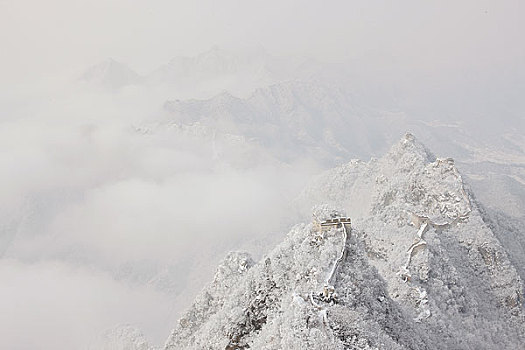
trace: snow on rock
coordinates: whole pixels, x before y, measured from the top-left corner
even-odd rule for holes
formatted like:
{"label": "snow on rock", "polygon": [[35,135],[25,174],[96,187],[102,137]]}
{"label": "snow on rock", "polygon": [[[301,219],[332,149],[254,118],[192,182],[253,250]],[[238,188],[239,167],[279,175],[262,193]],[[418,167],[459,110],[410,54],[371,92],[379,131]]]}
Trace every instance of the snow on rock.
{"label": "snow on rock", "polygon": [[327,204],[323,204],[321,205],[317,205],[313,207],[312,211],[312,215],[314,219],[320,222],[323,221],[340,217],[346,217],[346,213],[340,209],[336,207]]}
{"label": "snow on rock", "polygon": [[451,159],[438,159],[411,135],[407,135],[382,158],[366,162],[354,161],[332,170],[321,177],[300,196],[298,204],[308,207],[322,202],[328,205],[315,207],[317,215],[347,212],[352,219],[352,229],[350,233],[340,226],[321,233],[313,223],[296,225],[281,244],[255,265],[247,255],[231,254],[219,268],[215,279],[200,295],[175,328],[166,345],[166,349],[457,349],[519,349],[525,340],[523,308],[523,283],[472,194],[463,182]]}
{"label": "snow on rock", "polygon": [[[372,148],[369,141],[373,139],[370,124],[375,124],[385,128],[384,124],[377,115],[359,109],[347,93],[330,85],[297,81],[286,81],[257,89],[248,98],[238,98],[227,92],[222,93],[208,99],[177,100],[167,101],[164,107],[165,115],[159,121],[160,125],[194,126],[203,125],[218,134],[238,135],[265,148],[279,160],[288,161],[309,157],[331,165],[337,160],[346,159],[349,154],[368,154]],[[362,136],[351,138],[346,137],[349,129]]]}
{"label": "snow on rock", "polygon": [[[245,349],[249,347],[257,349],[343,349],[346,343],[364,343],[369,349],[377,336],[385,343],[393,343],[394,334],[410,328],[410,323],[386,295],[384,283],[358,250],[352,247],[356,242],[345,242],[342,229],[334,229],[328,232],[323,241],[316,240],[312,224],[293,227],[283,243],[261,261],[246,271],[242,277],[235,280],[229,289],[215,288],[217,279],[199,296],[194,304],[182,318],[167,343],[166,349]],[[333,263],[337,259],[342,244],[347,244],[347,248],[352,250],[343,263],[352,273],[339,276],[344,282],[355,286],[366,285],[370,293],[358,295],[343,293],[341,298],[327,302],[322,299],[326,278]],[[385,318],[395,325],[392,336],[379,328],[368,330],[375,322],[364,306],[370,302],[386,314]],[[360,320],[361,324],[348,326],[336,322],[347,315],[350,309],[352,317]],[[345,332],[357,335],[369,332],[369,340],[346,338]],[[195,317],[196,310],[200,310],[199,317]],[[337,325],[339,334],[332,329]],[[341,306],[348,303],[348,308]],[[219,275],[223,267],[219,267]]]}
{"label": "snow on rock", "polygon": [[143,334],[136,328],[130,325],[119,325],[113,329],[106,331],[95,345],[90,346],[89,349],[98,350],[157,350],[159,349],[150,345]]}
{"label": "snow on rock", "polygon": [[412,136],[408,134],[381,159],[373,159],[368,163],[353,161],[330,171],[316,180],[301,196],[297,202],[304,207],[321,202],[342,206],[352,219],[354,230],[364,243],[370,261],[388,283],[389,295],[409,314],[418,322],[423,322],[430,332],[445,332],[450,339],[449,348],[457,348],[456,341],[462,333],[479,335],[471,337],[474,343],[489,344],[496,338],[505,336],[492,334],[493,324],[497,324],[508,332],[516,332],[510,323],[517,323],[522,314],[523,284],[497,237],[501,234],[492,230],[487,218],[455,167],[452,159],[438,159]]}

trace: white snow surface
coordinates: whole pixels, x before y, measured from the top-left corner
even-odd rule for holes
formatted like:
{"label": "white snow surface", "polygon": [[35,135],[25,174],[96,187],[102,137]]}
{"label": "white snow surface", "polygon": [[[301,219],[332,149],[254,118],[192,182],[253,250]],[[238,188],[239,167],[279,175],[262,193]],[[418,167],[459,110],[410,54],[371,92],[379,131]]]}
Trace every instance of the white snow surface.
{"label": "white snow surface", "polygon": [[130,325],[119,325],[101,335],[100,339],[96,342],[88,347],[88,350],[159,350],[159,349],[150,345],[140,330]]}
{"label": "white snow surface", "polygon": [[[326,232],[318,232],[312,223],[295,225],[280,245],[255,264],[246,253],[230,253],[218,269],[215,278],[199,295],[177,324],[164,349],[482,349],[520,349],[525,341],[522,280],[499,239],[501,227],[490,221],[462,179],[451,159],[438,159],[411,135],[407,135],[383,157],[369,162],[353,161],[330,171],[318,178],[297,200],[299,212],[320,203],[340,208],[352,218],[352,230],[346,235],[342,228],[334,228]],[[343,246],[344,253],[329,286],[326,282],[336,261],[340,259]],[[332,287],[335,291],[328,298],[324,293]]]}

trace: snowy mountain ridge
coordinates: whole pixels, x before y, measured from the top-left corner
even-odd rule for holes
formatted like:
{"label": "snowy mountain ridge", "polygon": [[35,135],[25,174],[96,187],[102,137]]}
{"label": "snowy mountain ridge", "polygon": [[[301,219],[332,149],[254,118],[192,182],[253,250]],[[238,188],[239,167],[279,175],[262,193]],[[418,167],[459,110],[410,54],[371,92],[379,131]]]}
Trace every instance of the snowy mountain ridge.
{"label": "snowy mountain ridge", "polygon": [[[237,135],[259,145],[281,160],[288,161],[306,156],[312,157],[321,162],[333,165],[338,160],[347,159],[350,154],[366,155],[372,152],[372,124],[385,129],[397,120],[394,115],[388,117],[360,108],[344,90],[326,85],[300,81],[288,81],[257,89],[249,98],[240,98],[224,92],[210,99],[198,100],[177,100],[167,101],[164,106],[165,114],[158,121],[160,125],[197,126],[205,127],[219,134]],[[353,130],[358,137],[350,138],[345,136],[347,130]]]}
{"label": "snowy mountain ridge", "polygon": [[150,346],[144,335],[137,329],[130,325],[120,325],[103,333],[98,341],[88,347],[89,350],[113,350],[117,349],[128,350],[160,350],[159,348]]}
{"label": "snowy mountain ridge", "polygon": [[464,184],[451,159],[438,159],[408,133],[403,140],[392,147],[386,156],[368,163],[353,161],[321,176],[297,201],[310,209],[312,203],[328,203],[322,208],[342,208],[352,219],[352,228],[348,235],[343,227],[320,231],[315,223],[295,225],[281,244],[257,264],[245,253],[231,253],[220,266],[213,282],[203,290],[189,310],[183,315],[166,344],[166,349],[479,349],[518,349],[525,339],[523,304],[523,282],[508,255],[470,191]]}

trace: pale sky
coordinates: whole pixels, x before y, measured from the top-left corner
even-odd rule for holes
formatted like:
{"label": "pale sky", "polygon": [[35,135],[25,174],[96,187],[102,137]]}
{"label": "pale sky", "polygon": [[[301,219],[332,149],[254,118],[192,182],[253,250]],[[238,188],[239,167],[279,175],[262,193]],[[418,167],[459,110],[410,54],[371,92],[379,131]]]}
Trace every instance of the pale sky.
{"label": "pale sky", "polygon": [[262,47],[276,55],[305,54],[324,60],[340,61],[352,58],[391,62],[429,73],[437,71],[459,71],[467,69],[489,69],[503,66],[522,67],[525,57],[525,47],[523,43],[525,3],[519,0],[493,1],[488,0],[446,1],[309,1],[287,0],[244,1],[236,0],[214,1],[210,0],[178,1],[157,0],[145,1],[119,0],[0,0],[0,73],[5,81],[27,80],[79,70],[109,57],[125,62],[140,73],[146,73],[176,55],[194,55],[216,45],[227,47]]}

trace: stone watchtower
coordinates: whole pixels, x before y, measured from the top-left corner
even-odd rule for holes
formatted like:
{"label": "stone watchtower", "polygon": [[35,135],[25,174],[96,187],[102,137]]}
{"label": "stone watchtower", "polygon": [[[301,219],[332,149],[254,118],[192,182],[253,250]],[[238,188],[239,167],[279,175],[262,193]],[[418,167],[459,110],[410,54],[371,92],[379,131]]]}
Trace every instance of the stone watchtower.
{"label": "stone watchtower", "polygon": [[343,228],[343,226],[348,233],[351,229],[351,219],[345,215],[343,211],[329,207],[326,205],[321,206],[313,208],[313,224],[316,231],[323,232],[329,231],[333,228]]}

